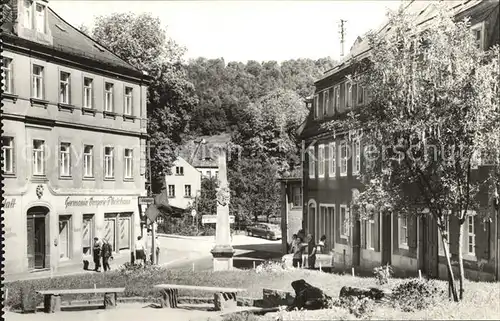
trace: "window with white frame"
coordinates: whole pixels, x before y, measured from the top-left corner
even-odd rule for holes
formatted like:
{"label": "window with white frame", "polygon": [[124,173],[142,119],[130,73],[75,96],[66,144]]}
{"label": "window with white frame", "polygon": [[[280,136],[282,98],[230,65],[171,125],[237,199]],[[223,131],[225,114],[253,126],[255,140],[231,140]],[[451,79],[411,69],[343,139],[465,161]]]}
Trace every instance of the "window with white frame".
{"label": "window with white frame", "polygon": [[36,175],[45,175],[45,142],[42,140],[33,140],[33,174]]}
{"label": "window with white frame", "polygon": [[366,248],[369,249],[373,250],[374,248],[373,240],[372,238],[372,234],[374,226],[374,220],[370,219],[368,219],[365,221],[366,227],[366,233],[365,237],[366,241]]}
{"label": "window with white frame", "polygon": [[175,185],[168,185],[168,197],[175,197]]}
{"label": "window with white frame", "polygon": [[[450,224],[450,216],[448,215],[443,215],[443,218],[444,230],[447,235],[447,242],[448,248],[449,250],[450,242],[450,232],[449,228]],[[444,252],[443,241],[439,242],[439,254],[443,256],[444,256]]]}
{"label": "window with white frame", "polygon": [[108,112],[113,112],[113,99],[114,85],[111,83],[106,82],[105,85],[105,99],[104,110]]}
{"label": "window with white frame", "polygon": [[60,176],[70,176],[71,174],[71,147],[70,143],[61,143],[60,146]]}
{"label": "window with white frame", "polygon": [[471,31],[472,31],[475,43],[476,43],[476,47],[482,50],[484,50],[484,39],[485,33],[484,22],[481,22],[471,27]]}
{"label": "window with white frame", "polygon": [[186,184],[185,187],[185,197],[191,197],[191,185]]}
{"label": "window with white frame", "polygon": [[325,174],[325,149],[323,144],[322,144],[318,146],[318,177],[320,178],[324,178]]}
{"label": "window with white frame", "polygon": [[474,215],[470,214],[467,217],[467,251],[469,255],[474,256],[476,255],[475,248],[476,241],[475,230],[475,226]]}
{"label": "window with white frame", "polygon": [[46,6],[39,3],[36,3],[36,13],[35,17],[36,23],[36,30],[41,33],[46,33]]}
{"label": "window with white frame", "polygon": [[2,154],[3,160],[2,169],[4,174],[13,174],[14,172],[14,138],[12,137],[2,137]]}
{"label": "window with white frame", "polygon": [[127,115],[132,115],[133,111],[133,89],[130,87],[125,87],[125,103],[124,114]]}
{"label": "window with white frame", "polygon": [[12,59],[3,57],[3,62],[2,70],[3,84],[3,89],[4,93],[13,93],[13,76]]}
{"label": "window with white frame", "polygon": [[356,96],[357,96],[356,100],[356,104],[359,106],[363,105],[365,102],[365,91],[363,87],[359,85],[357,87]]}
{"label": "window with white frame", "polygon": [[131,149],[126,148],[124,151],[124,155],[125,169],[124,177],[127,179],[131,179],[133,176],[133,150]]}
{"label": "window with white frame", "polygon": [[343,176],[347,176],[348,158],[347,142],[345,141],[343,141],[340,146],[340,171],[340,175]]}
{"label": "window with white frame", "polygon": [[33,29],[33,1],[31,0],[24,0],[23,3],[23,12],[24,16],[23,25],[25,28]]}
{"label": "window with white frame", "polygon": [[353,175],[356,175],[360,173],[361,163],[360,161],[361,157],[360,139],[359,138],[355,138],[353,144],[353,156],[352,161],[353,159]]}
{"label": "window with white frame", "polygon": [[323,92],[323,114],[324,116],[328,115],[328,110],[330,98],[329,95],[329,89],[328,89]]}
{"label": "window with white frame", "polygon": [[114,148],[112,147],[105,147],[104,150],[104,172],[105,178],[113,178],[114,176]]}
{"label": "window with white frame", "polygon": [[402,248],[408,248],[408,220],[407,216],[402,216],[398,218],[399,224],[399,247]]}
{"label": "window with white frame", "polygon": [[343,238],[347,239],[349,235],[349,228],[350,224],[349,213],[347,209],[347,205],[340,205],[340,234],[341,238]]}
{"label": "window with white frame", "polygon": [[334,110],[337,111],[339,110],[340,106],[340,86],[335,86],[334,89],[334,100],[335,98],[334,105]]}
{"label": "window with white frame", "polygon": [[69,104],[70,102],[70,73],[60,71],[60,86],[59,101],[60,103]]}
{"label": "window with white frame", "polygon": [[44,90],[44,70],[43,66],[33,65],[32,76],[32,97],[39,99],[43,99],[44,97],[43,88]]}
{"label": "window with white frame", "polygon": [[317,94],[315,95],[314,96],[314,102],[313,106],[314,112],[314,119],[318,119],[319,117],[319,95]]}
{"label": "window with white frame", "polygon": [[180,176],[184,175],[184,168],[181,166],[176,166],[176,175],[180,175]]}
{"label": "window with white frame", "polygon": [[345,102],[346,108],[351,108],[353,104],[352,103],[352,86],[351,82],[346,82],[345,87]]}
{"label": "window with white frame", "polygon": [[83,100],[83,107],[85,108],[89,108],[89,109],[93,108],[93,79],[86,77],[84,77],[84,82],[83,87],[84,85]]}
{"label": "window with white frame", "polygon": [[308,157],[309,173],[309,177],[311,178],[315,178],[316,172],[315,174],[316,168],[316,161],[315,150],[314,146],[310,146],[308,149]]}
{"label": "window with white frame", "polygon": [[93,146],[91,145],[84,145],[83,159],[84,171],[84,177],[93,177]]}
{"label": "window with white frame", "polygon": [[336,155],[337,157],[336,148],[336,144],[335,142],[331,142],[330,144],[329,142],[329,177],[331,178],[335,178],[336,176]]}

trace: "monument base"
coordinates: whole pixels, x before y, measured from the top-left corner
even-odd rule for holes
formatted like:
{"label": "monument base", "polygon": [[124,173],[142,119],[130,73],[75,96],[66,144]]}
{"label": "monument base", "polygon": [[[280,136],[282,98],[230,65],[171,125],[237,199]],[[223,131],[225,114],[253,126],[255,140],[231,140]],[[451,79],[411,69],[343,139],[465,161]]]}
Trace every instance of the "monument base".
{"label": "monument base", "polygon": [[216,245],[211,251],[213,258],[213,271],[224,271],[233,269],[233,256],[235,252],[231,245]]}

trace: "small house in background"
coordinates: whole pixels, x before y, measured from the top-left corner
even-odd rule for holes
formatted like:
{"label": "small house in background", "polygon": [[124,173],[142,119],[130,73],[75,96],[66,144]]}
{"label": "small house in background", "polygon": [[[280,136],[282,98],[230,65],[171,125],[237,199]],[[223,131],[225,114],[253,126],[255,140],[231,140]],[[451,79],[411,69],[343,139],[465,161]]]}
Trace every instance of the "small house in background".
{"label": "small house in background", "polygon": [[169,206],[174,210],[180,211],[184,211],[194,206],[196,197],[201,192],[201,175],[199,171],[191,165],[185,157],[185,153],[181,152],[175,161],[173,166],[172,166],[170,175],[166,175],[166,191]]}
{"label": "small house in background", "polygon": [[296,234],[302,227],[302,218],[303,214],[302,207],[302,181],[300,173],[294,173],[286,177],[278,179],[281,186],[281,219],[282,241],[282,252],[287,254],[289,245],[291,243],[293,234]]}

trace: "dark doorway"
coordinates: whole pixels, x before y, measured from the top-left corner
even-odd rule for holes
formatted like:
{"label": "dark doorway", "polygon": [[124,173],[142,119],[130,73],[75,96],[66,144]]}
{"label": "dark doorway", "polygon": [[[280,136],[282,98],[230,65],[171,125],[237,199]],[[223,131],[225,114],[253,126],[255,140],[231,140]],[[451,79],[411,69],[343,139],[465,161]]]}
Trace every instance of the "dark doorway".
{"label": "dark doorway", "polygon": [[423,241],[424,243],[422,247],[424,250],[422,254],[422,261],[421,266],[424,273],[430,278],[438,278],[438,247],[439,237],[436,222],[432,216],[428,215],[422,218],[422,227]]}
{"label": "dark doorway", "polygon": [[46,241],[48,226],[46,221],[48,218],[48,209],[44,207],[34,207],[29,209],[27,215],[27,246],[28,268],[31,269],[43,269],[47,266],[46,261],[47,256],[46,245]]}
{"label": "dark doorway", "polygon": [[392,243],[392,231],[391,226],[392,216],[388,213],[381,213],[382,225],[382,238],[381,236],[382,242],[382,265],[391,265]]}
{"label": "dark doorway", "polygon": [[353,250],[353,266],[359,266],[360,264],[360,258],[361,234],[360,232],[361,228],[361,224],[360,220],[356,220],[354,225],[353,232],[353,246],[352,244]]}

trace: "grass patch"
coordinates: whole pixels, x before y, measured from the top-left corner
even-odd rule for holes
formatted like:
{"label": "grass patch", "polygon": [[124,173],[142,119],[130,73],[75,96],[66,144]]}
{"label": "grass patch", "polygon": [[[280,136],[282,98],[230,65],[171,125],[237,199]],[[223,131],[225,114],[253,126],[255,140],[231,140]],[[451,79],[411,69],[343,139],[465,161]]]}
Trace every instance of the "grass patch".
{"label": "grass patch", "polygon": [[[248,292],[240,294],[246,297],[262,298],[262,288],[269,288],[293,292],[290,282],[300,279],[320,288],[328,295],[337,298],[341,288],[345,286],[364,287],[377,287],[377,280],[372,277],[363,278],[304,270],[265,270],[258,272],[254,270],[241,270],[218,272],[209,271],[171,270],[151,267],[146,269],[127,270],[59,277],[54,278],[11,282],[4,285],[9,289],[9,297],[5,303],[6,307],[19,308],[21,304],[21,289],[30,287],[36,290],[78,288],[109,287],[125,287],[124,297],[140,296],[148,298],[157,298],[159,295],[152,285],[165,283],[246,288]],[[459,304],[449,302],[446,298],[425,306],[425,310],[418,310],[406,312],[401,308],[388,305],[369,307],[370,313],[356,317],[348,307],[334,306],[329,310],[281,312],[277,314],[269,314],[258,319],[269,320],[280,316],[282,320],[327,320],[338,319],[345,320],[366,318],[379,319],[500,319],[500,289],[498,283],[472,282],[465,283],[465,299]],[[213,294],[200,292],[180,291],[181,296],[213,297]],[[385,288],[394,288],[409,280],[391,279],[389,283],[378,287]],[[75,299],[85,300],[96,297],[92,295],[65,296],[62,300]],[[436,280],[433,285],[447,293],[447,283]],[[360,311],[366,309],[364,302],[358,303]],[[37,304],[42,303],[42,297],[37,297]],[[254,320],[250,316],[248,320]]]}

